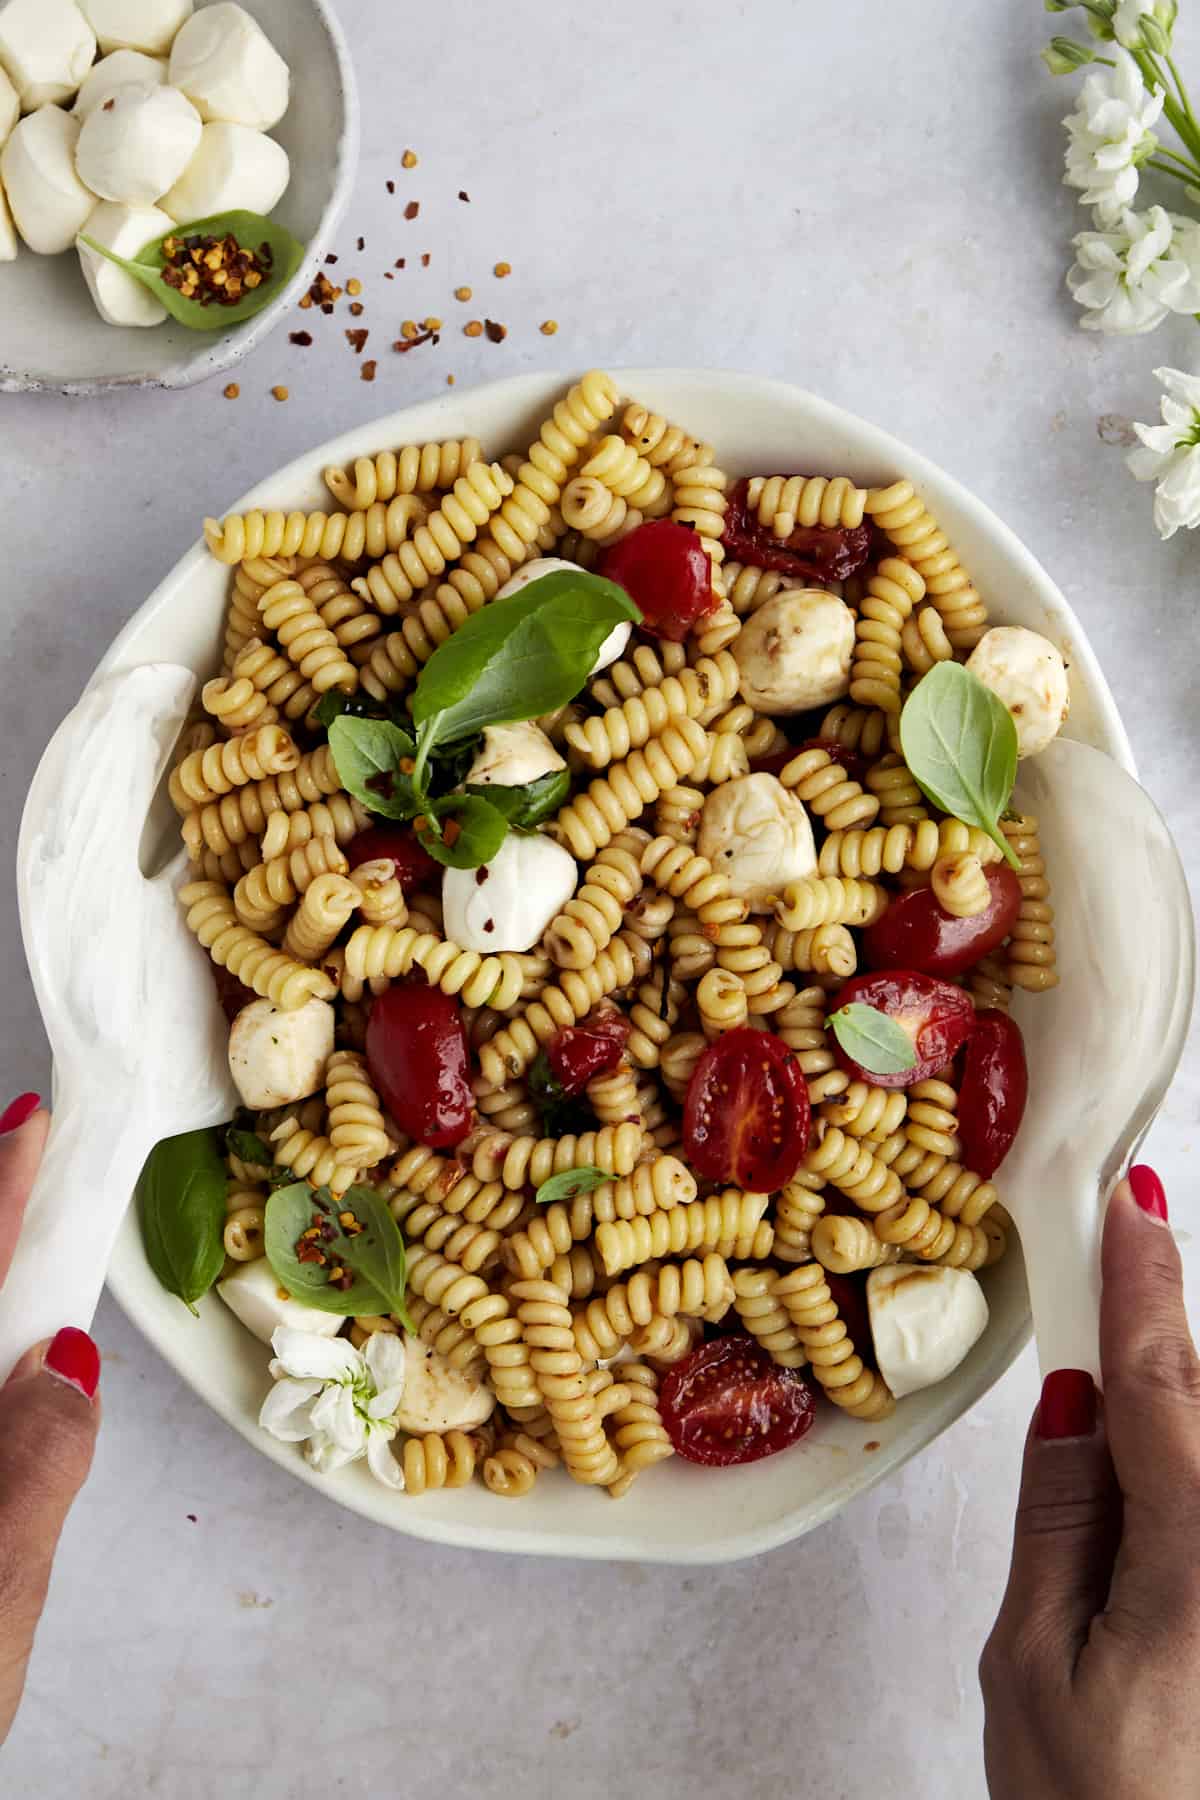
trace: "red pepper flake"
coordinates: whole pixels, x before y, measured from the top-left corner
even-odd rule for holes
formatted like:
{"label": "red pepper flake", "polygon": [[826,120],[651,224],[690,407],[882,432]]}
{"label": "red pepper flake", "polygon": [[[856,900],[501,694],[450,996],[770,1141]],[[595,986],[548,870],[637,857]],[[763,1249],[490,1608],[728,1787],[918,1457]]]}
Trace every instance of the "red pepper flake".
{"label": "red pepper flake", "polygon": [[404,215],[405,219],[410,221],[415,219],[419,215],[420,207],[419,202],[415,201],[411,201],[406,204],[404,211]]}
{"label": "red pepper flake", "polygon": [[458,199],[462,202],[469,203],[469,196],[465,190],[459,190],[458,195]]}
{"label": "red pepper flake", "polygon": [[324,258],[325,265],[336,265],[339,259],[337,253],[327,253]]}
{"label": "red pepper flake", "polygon": [[451,818],[446,820],[442,835],[442,840],[447,847],[452,846],[461,834],[461,827],[455,819]]}
{"label": "red pepper flake", "polygon": [[373,359],[364,362],[361,367],[360,372],[361,379],[368,382],[373,382],[376,375],[377,363]]}
{"label": "red pepper flake", "polygon": [[298,1262],[325,1265],[327,1260],[324,1253],[315,1241],[301,1241],[296,1247],[296,1254]]}
{"label": "red pepper flake", "polygon": [[504,325],[490,319],[485,319],[484,325],[486,334],[489,340],[494,343],[501,343],[508,336],[508,328]]}
{"label": "red pepper flake", "polygon": [[345,335],[355,354],[361,354],[369,335],[368,328],[346,329]]}
{"label": "red pepper flake", "polygon": [[306,330],[301,330],[289,333],[289,342],[300,347],[310,347],[314,341],[310,332]]}
{"label": "red pepper flake", "polygon": [[428,330],[411,337],[404,337],[393,342],[392,349],[398,353],[405,353],[429,341],[438,343],[438,333]]}
{"label": "red pepper flake", "polygon": [[392,271],[386,271],[384,274],[384,278],[390,280],[394,280],[394,275]]}
{"label": "red pepper flake", "polygon": [[386,182],[387,193],[394,195],[396,191],[396,186],[394,180],[388,179]]}
{"label": "red pepper flake", "polygon": [[425,268],[429,267],[431,260],[431,254],[427,252],[422,254],[421,259],[421,266]]}
{"label": "red pepper flake", "polygon": [[403,270],[406,265],[406,259],[403,257],[398,258],[394,264],[394,269]]}
{"label": "red pepper flake", "polygon": [[365,241],[364,237],[360,236],[357,238],[356,245],[357,249],[361,254],[365,249]]}
{"label": "red pepper flake", "polygon": [[364,304],[358,301],[354,301],[349,306],[349,311],[351,316],[358,317],[364,313],[365,309]]}

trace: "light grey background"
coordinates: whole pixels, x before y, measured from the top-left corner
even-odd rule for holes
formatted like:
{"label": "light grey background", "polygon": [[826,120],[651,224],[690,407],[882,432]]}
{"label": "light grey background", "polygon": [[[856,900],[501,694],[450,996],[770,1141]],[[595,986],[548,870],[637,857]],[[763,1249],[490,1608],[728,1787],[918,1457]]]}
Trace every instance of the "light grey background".
{"label": "light grey background", "polygon": [[[9,397],[0,406],[0,517],[4,518],[0,857],[10,866],[24,791],[45,741],[113,634],[196,534],[198,522],[307,444],[408,401],[524,368],[655,362],[738,366],[791,379],[876,420],[940,461],[989,502],[1045,561],[1081,614],[1123,710],[1145,778],[1197,866],[1197,543],[1157,543],[1148,499],[1121,466],[1128,418],[1154,416],[1156,364],[1200,362],[1200,338],[1187,320],[1128,343],[1085,336],[1060,281],[1078,214],[1058,179],[1069,84],[1050,82],[1036,56],[1054,21],[1033,6],[968,0],[844,0],[836,6],[611,0],[592,8],[448,1],[424,13],[375,0],[341,0],[364,94],[364,156],[335,275],[361,275],[378,380],[361,384],[344,314],[296,316],[318,341],[305,351],[278,335],[240,374],[237,404],[219,388],[79,403]],[[708,1572],[494,1560],[407,1542],[338,1511],[264,1461],[203,1409],[108,1302],[99,1314],[107,1418],[93,1478],[68,1525],[21,1715],[0,1770],[6,1796],[267,1800],[379,1793],[599,1800],[611,1792],[853,1800],[980,1800],[976,1659],[1003,1582],[1020,1444],[1037,1383],[1031,1357],[927,1455],[805,1542],[756,1562]],[[48,1070],[7,881],[0,905],[0,966],[8,998],[0,1097],[47,1084]],[[1191,1221],[1200,1071],[1194,1051],[1148,1144],[1184,1228]],[[405,317],[446,319],[443,341],[398,358],[387,348]],[[486,313],[510,326],[504,345],[463,338],[455,325]]]}

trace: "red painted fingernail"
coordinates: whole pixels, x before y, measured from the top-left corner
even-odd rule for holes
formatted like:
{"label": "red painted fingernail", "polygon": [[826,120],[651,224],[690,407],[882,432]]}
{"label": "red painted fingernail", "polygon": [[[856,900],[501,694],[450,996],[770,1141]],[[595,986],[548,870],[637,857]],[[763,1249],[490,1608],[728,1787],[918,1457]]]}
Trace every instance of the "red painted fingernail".
{"label": "red painted fingernail", "polygon": [[1128,1180],[1136,1202],[1143,1212],[1164,1223],[1168,1221],[1168,1208],[1164,1187],[1157,1173],[1147,1165],[1136,1165],[1129,1170]]}
{"label": "red painted fingernail", "polygon": [[1037,1436],[1044,1441],[1090,1436],[1096,1428],[1096,1391],[1090,1373],[1074,1369],[1063,1369],[1050,1372],[1044,1380],[1037,1420]]}
{"label": "red painted fingernail", "polygon": [[59,1379],[73,1386],[90,1401],[94,1396],[100,1380],[100,1355],[96,1344],[85,1331],[73,1327],[64,1327],[56,1334],[44,1357],[43,1368]]}
{"label": "red painted fingernail", "polygon": [[36,1092],[28,1092],[19,1096],[8,1105],[0,1116],[0,1135],[4,1135],[17,1129],[26,1122],[41,1105],[41,1098]]}

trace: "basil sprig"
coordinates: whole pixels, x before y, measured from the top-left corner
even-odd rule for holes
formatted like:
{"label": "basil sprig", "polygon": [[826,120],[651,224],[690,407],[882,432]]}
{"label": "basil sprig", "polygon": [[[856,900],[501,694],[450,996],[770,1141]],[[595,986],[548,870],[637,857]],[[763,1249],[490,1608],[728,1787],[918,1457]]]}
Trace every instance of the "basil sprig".
{"label": "basil sprig", "polygon": [[905,1072],[917,1066],[917,1057],[912,1039],[899,1023],[879,1009],[862,1002],[850,1002],[827,1017],[826,1023],[833,1031],[842,1050],[866,1071],[880,1075],[892,1075]]}
{"label": "basil sprig", "polygon": [[565,769],[551,771],[524,786],[507,786],[496,784],[467,784],[466,793],[484,799],[503,816],[510,828],[529,831],[559,809],[568,797],[570,790],[570,773]]}
{"label": "basil sprig", "polygon": [[227,1181],[215,1131],[197,1130],[161,1140],[148,1157],[138,1181],[135,1193],[147,1261],[161,1285],[196,1313],[196,1302],[209,1290],[224,1265],[223,1235]]}
{"label": "basil sprig", "polygon": [[[210,332],[227,329],[260,313],[286,286],[304,260],[305,246],[277,222],[255,213],[237,210],[176,226],[147,244],[133,259],[126,259],[81,232],[78,241],[115,264],[148,289],[173,318],[190,329]],[[243,247],[257,252],[264,243],[272,253],[272,267],[261,283],[232,305],[202,304],[197,299],[185,297],[161,278],[168,264],[163,248],[167,238],[180,239],[198,235],[219,238],[232,234]]]}
{"label": "basil sprig", "polygon": [[[268,1200],[265,1212],[264,1247],[269,1264],[281,1285],[301,1304],[344,1315],[391,1314],[412,1330],[405,1306],[407,1271],[405,1247],[401,1233],[387,1205],[372,1187],[355,1185],[336,1201],[327,1189],[315,1190],[302,1180],[277,1189]],[[354,1277],[349,1287],[331,1285],[330,1272],[339,1266]],[[340,1223],[342,1214],[353,1214],[358,1229],[348,1229]],[[303,1235],[316,1225],[320,1235],[308,1241]],[[307,1256],[301,1256],[306,1244],[314,1246]]]}
{"label": "basil sprig", "polygon": [[257,1134],[231,1123],[225,1130],[225,1145],[227,1153],[237,1158],[248,1166],[270,1169],[274,1166],[274,1158],[268,1145]]}
{"label": "basil sprig", "polygon": [[587,1193],[612,1180],[612,1175],[593,1165],[581,1165],[548,1178],[536,1189],[535,1202],[541,1204],[568,1201],[579,1195]]}
{"label": "basil sprig", "polygon": [[998,821],[1008,806],[1017,772],[1018,738],[1011,714],[999,698],[961,664],[946,660],[935,665],[918,683],[903,708],[900,720],[900,741],[905,762],[921,790],[941,810],[989,835],[1016,869],[1020,864]]}

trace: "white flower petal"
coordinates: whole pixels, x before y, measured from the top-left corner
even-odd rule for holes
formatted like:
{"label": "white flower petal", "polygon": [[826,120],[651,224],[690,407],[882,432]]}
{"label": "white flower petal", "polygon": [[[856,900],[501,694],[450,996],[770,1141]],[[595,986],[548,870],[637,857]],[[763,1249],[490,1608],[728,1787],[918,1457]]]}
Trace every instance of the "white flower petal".
{"label": "white flower petal", "polygon": [[391,1447],[392,1434],[378,1427],[369,1431],[366,1448],[366,1458],[372,1474],[384,1485],[396,1491],[402,1491],[406,1485],[402,1468]]}
{"label": "white flower petal", "polygon": [[395,1391],[395,1401],[387,1410],[394,1412],[401,1396],[405,1378],[406,1356],[403,1337],[398,1333],[375,1332],[369,1337],[365,1350],[365,1362],[378,1395]]}
{"label": "white flower petal", "polygon": [[305,1458],[316,1471],[323,1474],[331,1473],[361,1458],[365,1451],[365,1445],[353,1450],[345,1450],[326,1438],[321,1437],[309,1440],[304,1449]]}
{"label": "white flower petal", "polygon": [[364,1366],[362,1356],[346,1339],[324,1337],[287,1326],[278,1326],[272,1335],[272,1346],[275,1356],[289,1375],[339,1381],[352,1380],[361,1374]]}
{"label": "white flower petal", "polygon": [[328,1385],[312,1407],[312,1422],[315,1433],[322,1433],[348,1452],[361,1453],[365,1441],[366,1422],[357,1409],[353,1392],[348,1386]]}
{"label": "white flower petal", "polygon": [[[1163,386],[1166,397],[1200,411],[1200,376],[1169,367],[1160,367],[1154,371],[1155,378]],[[1164,405],[1164,417],[1167,412]]]}
{"label": "white flower petal", "polygon": [[322,1384],[319,1380],[293,1380],[285,1378],[276,1382],[263,1401],[258,1420],[260,1426],[281,1441],[297,1442],[309,1437],[311,1429],[311,1404],[321,1390]]}

